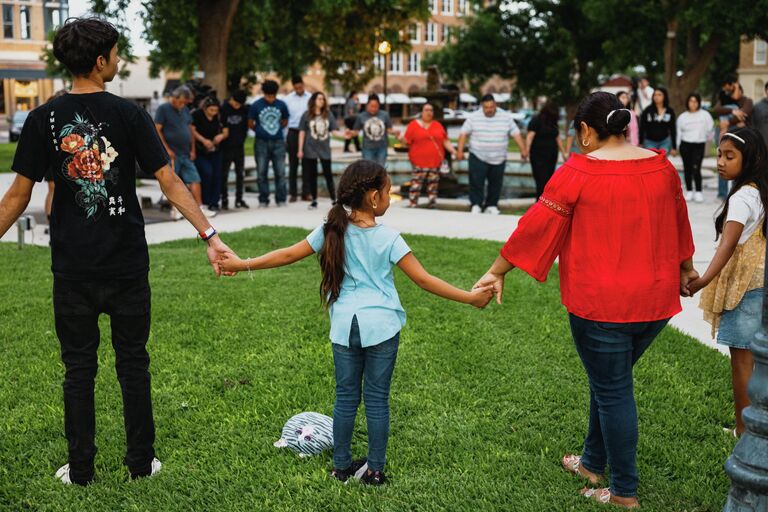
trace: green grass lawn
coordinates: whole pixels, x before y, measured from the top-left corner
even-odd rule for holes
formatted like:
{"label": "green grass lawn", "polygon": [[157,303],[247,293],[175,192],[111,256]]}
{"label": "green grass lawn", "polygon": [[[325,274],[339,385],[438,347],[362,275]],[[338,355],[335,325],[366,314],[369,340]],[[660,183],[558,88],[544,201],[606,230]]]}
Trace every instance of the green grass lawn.
{"label": "green grass lawn", "polygon": [[[505,305],[480,311],[436,298],[418,289],[397,270],[396,281],[409,319],[404,331],[392,391],[392,419],[387,471],[391,482],[384,488],[366,488],[354,483],[344,486],[329,478],[330,453],[304,460],[272,446],[288,417],[304,410],[332,414],[334,383],[328,319],[318,300],[319,270],[313,258],[291,267],[217,280],[207,267],[202,244],[191,239],[151,247],[154,321],[150,341],[158,455],[165,465],[161,475],[130,483],[121,462],[124,448],[123,418],[107,318],[103,319],[97,383],[97,482],[87,488],[61,486],[52,475],[66,460],[61,390],[62,368],[53,323],[48,249],[0,244],[4,271],[0,280],[0,488],[0,510],[69,511],[220,511],[275,511],[382,510],[559,512],[608,510],[577,496],[582,483],[559,468],[561,455],[579,451],[587,424],[588,388],[569,334],[566,312],[560,304],[556,271],[543,286],[517,271],[508,276]],[[635,370],[640,420],[639,466],[643,509],[649,512],[720,511],[730,484],[721,467],[735,443],[720,427],[733,424],[728,359],[672,329],[666,329]],[[460,286],[470,287],[498,253],[499,243],[406,236],[415,253],[430,271]],[[253,255],[294,242],[307,234],[303,229],[258,228],[226,236],[226,241],[242,255]],[[354,456],[366,454],[365,416],[360,414],[353,444]]]}
{"label": "green grass lawn", "polygon": [[0,172],[11,172],[11,167],[17,144],[16,142],[10,142],[8,143],[0,143]]}

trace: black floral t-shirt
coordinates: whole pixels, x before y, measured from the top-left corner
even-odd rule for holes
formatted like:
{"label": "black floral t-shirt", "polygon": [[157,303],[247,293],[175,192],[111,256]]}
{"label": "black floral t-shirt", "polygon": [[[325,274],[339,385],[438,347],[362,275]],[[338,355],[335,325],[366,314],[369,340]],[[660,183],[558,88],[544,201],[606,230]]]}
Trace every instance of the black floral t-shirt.
{"label": "black floral t-shirt", "polygon": [[35,181],[41,181],[50,166],[56,187],[53,202],[50,228],[53,272],[58,277],[86,280],[133,277],[148,272],[149,261],[142,214],[136,194],[136,165],[153,174],[169,162],[150,116],[135,104],[106,92],[85,94],[68,94],[53,100],[32,111],[24,124],[12,166],[13,171]]}

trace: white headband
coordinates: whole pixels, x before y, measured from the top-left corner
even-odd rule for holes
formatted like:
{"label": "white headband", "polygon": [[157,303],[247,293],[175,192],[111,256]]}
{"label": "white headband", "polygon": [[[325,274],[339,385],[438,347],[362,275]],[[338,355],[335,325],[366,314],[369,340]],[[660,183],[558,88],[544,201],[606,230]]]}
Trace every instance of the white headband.
{"label": "white headband", "polygon": [[733,133],[728,132],[722,135],[723,138],[728,137],[734,138],[735,139],[746,145],[746,141],[742,138],[738,136]]}
{"label": "white headband", "polygon": [[612,115],[618,111],[626,111],[631,113],[631,111],[629,109],[624,108],[620,109],[612,110],[607,116],[606,120],[606,124],[608,124]]}

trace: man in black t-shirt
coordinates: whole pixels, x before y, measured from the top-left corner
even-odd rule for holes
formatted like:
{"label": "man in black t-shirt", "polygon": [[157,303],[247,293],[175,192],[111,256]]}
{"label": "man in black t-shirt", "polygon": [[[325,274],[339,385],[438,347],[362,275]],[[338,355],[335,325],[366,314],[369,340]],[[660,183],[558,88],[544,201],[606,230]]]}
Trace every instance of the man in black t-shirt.
{"label": "man in black t-shirt", "polygon": [[229,205],[228,198],[228,179],[230,167],[234,162],[236,178],[235,208],[248,208],[247,203],[243,200],[244,176],[244,145],[248,132],[248,111],[249,105],[245,104],[247,94],[242,90],[238,90],[221,106],[220,117],[224,128],[228,128],[229,136],[222,142],[221,147],[223,158],[222,186],[221,191],[222,209],[227,210]]}
{"label": "man in black t-shirt", "polygon": [[95,444],[94,379],[97,373],[98,319],[102,312],[110,316],[116,370],[122,393],[127,443],[125,461],[132,478],[152,475],[161,469],[153,448],[155,436],[150,389],[149,358],[146,348],[150,327],[149,259],[142,215],[135,188],[137,162],[146,171],[154,173],[165,196],[189,221],[207,242],[208,258],[218,275],[218,256],[230,250],[220,240],[185,186],[168,165],[169,160],[148,113],[135,104],[104,91],[104,83],[112,80],[118,68],[117,45],[119,34],[111,24],[96,18],[70,19],[58,30],[53,43],[54,56],[74,75],[70,92],[33,110],[24,124],[12,166],[17,176],[0,203],[0,237],[6,232],[28,205],[33,184],[40,181],[51,168],[56,186],[50,226],[55,324],[65,370],[63,387],[65,431],[68,442],[68,462],[55,475],[64,483],[88,484],[94,477]]}

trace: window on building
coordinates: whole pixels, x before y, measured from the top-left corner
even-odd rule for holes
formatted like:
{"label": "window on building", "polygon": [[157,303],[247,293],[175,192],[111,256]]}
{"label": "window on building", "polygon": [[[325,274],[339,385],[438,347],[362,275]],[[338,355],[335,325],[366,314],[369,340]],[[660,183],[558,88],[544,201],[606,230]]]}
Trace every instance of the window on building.
{"label": "window on building", "polygon": [[764,92],[765,86],[763,80],[758,79],[755,81],[754,88],[753,98],[758,98],[762,97],[765,93]]}
{"label": "window on building", "polygon": [[446,44],[451,42],[452,31],[451,29],[452,27],[446,24],[445,23],[442,27],[442,44]]}
{"label": "window on building", "polygon": [[31,39],[30,18],[29,7],[25,6],[21,6],[19,11],[20,13],[20,33],[21,39],[27,40]]}
{"label": "window on building", "polygon": [[3,19],[3,24],[4,38],[8,39],[12,39],[14,37],[13,22],[14,14],[13,9],[13,5],[4,4],[2,5]]}
{"label": "window on building", "polygon": [[68,19],[68,6],[66,2],[46,2],[44,12],[44,28],[46,34],[60,26],[64,20]]}
{"label": "window on building", "polygon": [[437,14],[437,8],[438,0],[428,0],[428,5],[429,9],[432,14]]}
{"label": "window on building", "polygon": [[418,24],[412,24],[409,28],[409,32],[410,42],[413,43],[419,43],[420,41],[420,25]]}
{"label": "window on building", "polygon": [[378,53],[375,53],[373,61],[375,66],[377,70],[382,71],[384,68],[384,56]]}
{"label": "window on building", "polygon": [[411,74],[418,74],[421,72],[420,63],[421,57],[420,53],[413,52],[409,55],[407,72]]}
{"label": "window on building", "polygon": [[403,57],[402,53],[394,53],[390,54],[389,67],[389,71],[393,73],[401,73],[403,69]]}
{"label": "window on building", "polygon": [[430,44],[437,44],[437,24],[430,22],[426,26],[425,43]]}
{"label": "window on building", "polygon": [[767,55],[768,45],[765,40],[759,39],[755,39],[754,48],[754,64],[765,65],[767,61]]}
{"label": "window on building", "polygon": [[458,0],[458,4],[457,13],[461,15],[466,14],[467,14],[468,10],[468,6],[469,2],[466,0]]}
{"label": "window on building", "polygon": [[453,0],[441,0],[441,4],[442,4],[441,8],[442,14],[451,15],[453,14]]}

